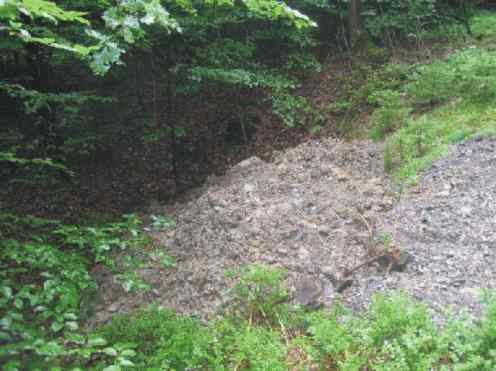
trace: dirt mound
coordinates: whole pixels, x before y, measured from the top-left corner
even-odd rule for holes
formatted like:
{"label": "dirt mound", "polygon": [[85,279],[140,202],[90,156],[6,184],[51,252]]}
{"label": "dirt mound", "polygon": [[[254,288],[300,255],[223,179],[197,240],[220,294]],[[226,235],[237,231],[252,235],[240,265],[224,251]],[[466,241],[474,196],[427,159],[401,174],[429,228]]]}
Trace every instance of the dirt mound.
{"label": "dirt mound", "polygon": [[[153,295],[119,298],[120,305],[114,303],[113,309],[126,310],[147,300],[156,299],[164,306],[173,308],[182,313],[196,313],[202,315],[213,313],[224,300],[224,295],[230,283],[224,274],[226,270],[252,263],[260,263],[287,268],[289,273],[288,284],[292,291],[302,291],[295,296],[316,298],[316,294],[306,295],[312,290],[319,295],[318,301],[324,303],[331,303],[337,289],[343,289],[340,279],[344,272],[368,258],[366,245],[368,238],[367,223],[371,223],[392,206],[392,198],[386,193],[386,183],[383,177],[381,147],[368,141],[347,143],[331,139],[306,143],[279,155],[273,163],[266,163],[255,157],[245,160],[234,167],[223,177],[211,177],[195,198],[188,202],[163,209],[161,213],[171,216],[178,222],[174,232],[153,234],[154,239],[177,260],[176,268],[168,270],[149,270],[144,274],[154,287]],[[299,282],[314,282],[314,288],[299,287]]]}
{"label": "dirt mound", "polygon": [[[473,141],[454,147],[449,158],[439,161],[425,175],[420,185],[408,191],[393,208],[392,188],[384,174],[381,145],[366,141],[347,143],[332,139],[306,143],[279,155],[273,163],[267,163],[255,157],[241,162],[222,177],[213,177],[186,202],[158,210],[176,219],[177,227],[174,231],[153,234],[153,239],[178,261],[173,269],[149,268],[140,273],[155,287],[151,292],[134,296],[128,295],[106,302],[96,321],[104,321],[117,311],[127,311],[146,302],[156,301],[181,313],[196,314],[208,319],[224,301],[231,282],[223,275],[226,270],[256,263],[285,267],[289,274],[287,283],[296,301],[309,306],[329,305],[338,294],[352,308],[360,310],[368,304],[374,292],[400,288],[427,302],[439,313],[450,304],[467,307],[476,312],[481,311],[477,295],[481,288],[495,286],[496,268],[495,260],[496,250],[496,142],[487,140]],[[403,255],[396,261],[382,259],[399,253]]]}

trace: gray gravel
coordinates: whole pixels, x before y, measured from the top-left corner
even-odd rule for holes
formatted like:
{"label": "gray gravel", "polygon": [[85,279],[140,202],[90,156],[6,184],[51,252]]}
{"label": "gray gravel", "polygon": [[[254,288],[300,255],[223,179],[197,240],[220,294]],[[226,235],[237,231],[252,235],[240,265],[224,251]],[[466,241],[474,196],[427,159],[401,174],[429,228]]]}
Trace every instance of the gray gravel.
{"label": "gray gravel", "polygon": [[[181,313],[196,314],[209,319],[226,300],[231,281],[224,276],[225,270],[253,263],[261,263],[286,268],[289,274],[287,284],[296,301],[307,301],[313,307],[323,304],[329,306],[338,297],[353,308],[359,310],[367,306],[374,292],[401,289],[426,302],[439,314],[452,304],[456,311],[463,307],[477,314],[481,309],[478,298],[481,288],[495,287],[496,219],[496,142],[484,139],[468,142],[454,147],[449,157],[439,161],[427,172],[418,186],[410,190],[393,206],[393,188],[383,172],[382,146],[365,140],[348,143],[329,139],[306,143],[279,155],[273,163],[266,163],[256,158],[246,160],[234,167],[224,177],[213,177],[187,202],[153,210],[173,217],[178,221],[175,231],[152,233],[155,242],[177,259],[176,268],[167,270],[157,265],[142,271],[143,277],[152,284],[153,290],[146,294],[115,296],[106,294],[107,299],[100,307],[94,322],[104,322],[116,312],[128,311],[149,301],[156,301]],[[378,236],[389,232],[393,238],[393,244],[413,257],[402,272],[390,271],[372,260],[379,250]],[[103,285],[103,292],[111,290],[111,285]],[[346,273],[362,265],[351,276]]]}
{"label": "gray gravel", "polygon": [[393,273],[387,276],[371,274],[368,279],[359,281],[348,293],[350,303],[358,307],[363,307],[370,295],[378,290],[393,289],[404,289],[417,298],[427,302],[438,313],[443,313],[445,309],[451,307],[455,313],[464,308],[477,315],[481,313],[480,296],[482,289],[495,289],[496,282],[496,141],[480,138],[454,146],[447,158],[438,161],[423,177],[419,185],[406,193],[392,211],[386,214],[382,226],[383,230],[391,233],[398,245],[415,257],[404,273]]}

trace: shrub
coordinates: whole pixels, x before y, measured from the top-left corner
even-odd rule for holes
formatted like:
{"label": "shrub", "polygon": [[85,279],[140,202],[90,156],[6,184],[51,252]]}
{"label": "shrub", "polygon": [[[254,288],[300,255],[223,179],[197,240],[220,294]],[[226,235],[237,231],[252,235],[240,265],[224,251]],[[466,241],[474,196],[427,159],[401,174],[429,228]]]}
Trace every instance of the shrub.
{"label": "shrub", "polygon": [[437,61],[431,64],[419,67],[411,82],[407,85],[406,90],[410,98],[417,104],[422,104],[436,102],[446,102],[450,100],[457,99],[474,102],[488,102],[492,100],[496,97],[496,60],[494,52],[478,48],[470,48],[461,51],[444,61]]}
{"label": "shrub", "polygon": [[369,102],[380,105],[380,108],[376,109],[373,114],[371,120],[373,124],[370,135],[373,140],[379,140],[384,139],[387,135],[392,133],[402,127],[405,123],[410,112],[409,108],[402,105],[400,92],[392,90],[383,90],[370,95],[369,98]]}
{"label": "shrub", "polygon": [[279,323],[283,311],[287,308],[282,305],[288,298],[288,294],[282,283],[286,273],[283,269],[270,268],[263,265],[253,265],[237,272],[228,272],[228,276],[235,277],[238,281],[230,293],[232,299],[230,304],[229,311],[233,314],[244,319],[248,320],[250,324],[265,323],[270,324]]}
{"label": "shrub", "polygon": [[0,252],[0,353],[0,361],[18,368],[33,364],[42,369],[54,366],[75,363],[82,366],[91,361],[93,355],[104,363],[104,359],[110,357],[119,364],[129,362],[129,352],[124,352],[127,348],[115,349],[108,354],[83,337],[79,328],[83,310],[87,309],[88,303],[82,304],[83,293],[96,290],[96,285],[89,273],[92,264],[100,262],[113,266],[113,253],[117,250],[130,250],[143,247],[148,241],[141,229],[141,221],[135,216],[131,215],[118,222],[110,223],[98,227],[90,226],[68,225],[60,221],[31,217],[21,217],[3,212],[0,216],[1,231]]}
{"label": "shrub", "polygon": [[147,310],[140,310],[130,315],[122,315],[114,317],[111,323],[100,330],[99,334],[111,343],[122,342],[135,344],[138,355],[136,361],[138,369],[146,370],[155,369],[172,369],[181,370],[189,368],[195,369],[207,364],[209,359],[208,350],[213,339],[206,328],[193,318],[178,315],[169,310],[153,307]]}
{"label": "shrub", "polygon": [[288,369],[286,361],[286,347],[282,341],[281,334],[274,330],[261,327],[252,327],[249,323],[245,322],[235,324],[230,321],[222,321],[215,325],[214,330],[216,337],[220,340],[214,345],[213,352],[215,355],[215,360],[212,366],[216,370],[235,370],[239,369],[267,371],[276,370],[284,371]]}

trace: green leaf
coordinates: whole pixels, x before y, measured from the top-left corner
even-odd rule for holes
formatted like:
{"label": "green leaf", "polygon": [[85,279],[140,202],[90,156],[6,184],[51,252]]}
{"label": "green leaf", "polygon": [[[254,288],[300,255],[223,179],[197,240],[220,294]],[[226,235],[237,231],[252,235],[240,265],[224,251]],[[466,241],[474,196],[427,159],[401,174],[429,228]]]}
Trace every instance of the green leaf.
{"label": "green leaf", "polygon": [[104,349],[103,348],[102,352],[110,356],[117,357],[118,353],[117,350],[111,347],[108,347]]}
{"label": "green leaf", "polygon": [[8,299],[10,299],[12,296],[13,292],[11,287],[6,286],[2,286],[0,289],[0,292]]}
{"label": "green leaf", "polygon": [[136,352],[135,351],[130,349],[125,349],[127,350],[122,351],[121,356],[126,357],[132,357],[136,356]]}
{"label": "green leaf", "polygon": [[125,359],[120,359],[119,362],[121,366],[130,367],[134,366],[135,365],[132,361]]}
{"label": "green leaf", "polygon": [[109,366],[103,369],[103,371],[121,371],[121,367],[116,365],[112,365],[110,366]]}
{"label": "green leaf", "polygon": [[77,322],[73,321],[69,321],[65,323],[66,328],[70,330],[71,331],[75,331],[79,329],[79,326]]}
{"label": "green leaf", "polygon": [[4,341],[8,341],[11,340],[11,335],[10,335],[6,332],[0,331],[0,340]]}
{"label": "green leaf", "polygon": [[77,315],[73,313],[65,313],[64,316],[65,319],[75,321],[78,319]]}
{"label": "green leaf", "polygon": [[18,309],[22,309],[23,307],[23,303],[22,299],[18,298],[17,297],[14,301],[14,306]]}
{"label": "green leaf", "polygon": [[100,337],[90,337],[88,340],[88,345],[91,346],[105,346],[107,343],[108,342],[104,339]]}
{"label": "green leaf", "polygon": [[60,322],[53,322],[51,326],[52,331],[57,332],[58,332],[63,329],[64,325],[64,323]]}

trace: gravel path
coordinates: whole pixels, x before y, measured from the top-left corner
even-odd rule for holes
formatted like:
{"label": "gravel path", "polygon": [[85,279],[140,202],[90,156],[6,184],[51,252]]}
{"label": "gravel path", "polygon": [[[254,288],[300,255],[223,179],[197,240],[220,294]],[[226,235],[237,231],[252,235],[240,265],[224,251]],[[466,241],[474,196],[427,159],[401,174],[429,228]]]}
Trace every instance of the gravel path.
{"label": "gravel path", "polygon": [[[150,293],[135,295],[108,295],[114,285],[103,285],[106,299],[99,309],[95,322],[104,322],[117,311],[128,311],[148,301],[157,301],[180,312],[210,318],[226,299],[226,292],[232,283],[224,275],[225,270],[256,262],[286,268],[289,272],[287,283],[295,301],[311,306],[330,305],[339,295],[351,308],[362,309],[367,305],[374,292],[401,288],[428,303],[440,314],[449,304],[458,309],[464,306],[477,313],[481,310],[478,297],[481,288],[494,288],[496,273],[495,257],[496,251],[496,141],[476,140],[455,147],[449,157],[436,163],[418,186],[410,190],[393,206],[394,193],[383,171],[382,147],[366,140],[349,143],[329,139],[306,143],[279,155],[273,163],[266,163],[256,158],[246,160],[234,167],[224,177],[212,177],[189,201],[154,211],[173,216],[177,221],[177,229],[169,233],[153,233],[153,238],[178,260],[175,268],[166,270],[158,266],[142,269],[141,274],[154,288]],[[402,272],[391,271],[374,258],[381,250],[380,235],[391,234],[393,245],[412,257]]]}

